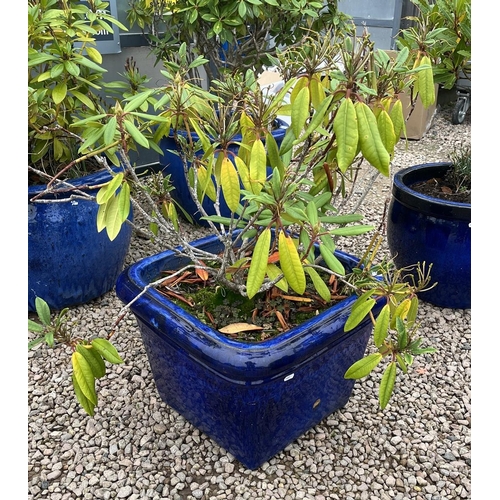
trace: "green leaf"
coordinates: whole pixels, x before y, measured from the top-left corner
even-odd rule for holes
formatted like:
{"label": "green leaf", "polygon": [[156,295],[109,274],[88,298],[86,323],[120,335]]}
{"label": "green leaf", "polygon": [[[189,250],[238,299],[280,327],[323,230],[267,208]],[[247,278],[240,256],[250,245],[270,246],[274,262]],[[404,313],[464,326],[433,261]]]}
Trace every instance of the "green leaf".
{"label": "green leaf", "polygon": [[124,178],[124,174],[120,172],[113,177],[108,183],[100,188],[96,196],[96,202],[100,205],[104,204],[110,199],[114,196],[117,190],[121,185]]}
{"label": "green leaf", "polygon": [[35,309],[38,316],[40,320],[43,324],[47,326],[51,324],[51,318],[50,309],[47,303],[40,297],[35,297]]}
{"label": "green leaf", "polygon": [[374,328],[374,342],[376,347],[380,347],[384,342],[388,332],[390,319],[390,307],[387,303],[382,309],[379,315],[376,320]]}
{"label": "green leaf", "polygon": [[293,239],[281,231],[279,235],[278,246],[280,261],[280,265],[284,275],[287,280],[290,287],[301,296],[305,292],[306,282],[304,268],[298,253]]}
{"label": "green leaf", "polygon": [[259,290],[264,280],[268,261],[270,244],[271,242],[271,230],[267,228],[262,231],[257,240],[252,257],[247,280],[247,293],[249,298],[252,298]]}
{"label": "green leaf", "polygon": [[364,377],[368,375],[378,364],[381,360],[383,356],[378,352],[366,356],[354,363],[345,373],[344,378],[349,379],[359,379]]}
{"label": "green leaf", "polygon": [[67,94],[67,87],[66,82],[59,82],[54,88],[52,93],[52,97],[54,101],[55,104],[60,104],[65,98]]}
{"label": "green leaf", "polygon": [[105,145],[108,145],[113,142],[114,137],[117,129],[117,121],[115,116],[113,116],[105,126],[104,129],[103,137]]}
{"label": "green leaf", "polygon": [[333,124],[337,142],[337,162],[341,171],[345,172],[352,163],[357,153],[359,137],[356,112],[353,102],[349,98],[345,98],[341,104],[334,119]]}
{"label": "green leaf", "polygon": [[[334,254],[335,245],[329,236],[325,235],[320,237],[320,242],[319,247],[320,253],[323,259],[330,270],[338,274],[343,275],[345,274],[345,270],[341,262],[337,258]],[[331,248],[333,244],[333,251]]]}
{"label": "green leaf", "polygon": [[72,359],[73,372],[77,385],[85,397],[93,404],[97,404],[97,396],[95,390],[95,378],[88,362],[84,356],[76,350],[72,355],[71,361]]}
{"label": "green leaf", "polygon": [[373,230],[375,226],[367,225],[358,225],[354,226],[344,227],[333,229],[329,231],[330,234],[338,236],[353,236],[363,234]]}
{"label": "green leaf", "polygon": [[87,414],[94,417],[94,409],[96,404],[89,400],[84,394],[79,386],[74,372],[72,375],[72,379],[75,395],[78,401]]}
{"label": "green leaf", "polygon": [[111,363],[115,364],[119,364],[124,363],[122,359],[119,355],[116,349],[108,340],[101,338],[94,338],[91,343],[94,348],[98,351],[104,359]]}
{"label": "green leaf", "polygon": [[[283,274],[281,270],[277,265],[268,262],[267,266],[266,273],[269,279],[272,280],[276,279],[279,276]],[[284,291],[285,293],[288,292],[288,284],[285,278],[284,277],[278,281],[275,286]]]}
{"label": "green leaf", "polygon": [[83,355],[89,364],[90,367],[95,378],[100,378],[104,376],[106,372],[106,368],[103,360],[100,354],[90,345],[76,344],[76,351]]}
{"label": "green leaf", "polygon": [[386,369],[382,377],[379,389],[379,401],[381,409],[385,409],[391,397],[394,388],[396,376],[397,365],[395,361],[392,361]]}
{"label": "green leaf", "polygon": [[316,270],[316,269],[309,267],[305,267],[304,270],[310,277],[316,290],[321,297],[325,302],[329,302],[331,299],[331,294],[330,290],[324,281]]}
{"label": "green leaf", "polygon": [[301,132],[310,113],[310,109],[309,88],[304,86],[298,93],[293,103],[292,109],[291,120],[291,126],[293,130],[295,137],[299,137]]}
{"label": "green leaf", "polygon": [[267,171],[266,164],[266,152],[262,141],[256,140],[252,146],[249,164],[249,173],[251,189],[254,194],[259,194],[261,191],[266,178]]}
{"label": "green leaf", "polygon": [[361,323],[372,309],[376,302],[372,297],[360,303],[357,307],[353,307],[344,327],[344,331],[349,331],[353,329]]}
{"label": "green leaf", "polygon": [[240,203],[240,187],[239,176],[233,163],[225,156],[222,161],[221,170],[221,185],[224,197],[228,207],[232,212],[236,212]]}
{"label": "green leaf", "polygon": [[28,331],[30,331],[36,333],[40,333],[44,331],[45,327],[36,322],[32,320],[28,319]]}
{"label": "green leaf", "polygon": [[125,128],[135,142],[139,145],[149,149],[149,143],[146,138],[135,125],[135,124],[128,120],[123,121]]}

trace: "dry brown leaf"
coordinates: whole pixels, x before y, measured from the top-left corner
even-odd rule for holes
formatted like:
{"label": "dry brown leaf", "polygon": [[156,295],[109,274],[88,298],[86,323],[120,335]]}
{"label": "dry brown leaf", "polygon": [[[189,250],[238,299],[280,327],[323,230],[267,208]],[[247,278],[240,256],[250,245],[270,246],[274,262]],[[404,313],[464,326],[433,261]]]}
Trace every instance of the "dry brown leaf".
{"label": "dry brown leaf", "polygon": [[219,329],[221,333],[231,334],[248,331],[254,331],[263,329],[263,327],[251,324],[240,322],[238,323],[233,323]]}

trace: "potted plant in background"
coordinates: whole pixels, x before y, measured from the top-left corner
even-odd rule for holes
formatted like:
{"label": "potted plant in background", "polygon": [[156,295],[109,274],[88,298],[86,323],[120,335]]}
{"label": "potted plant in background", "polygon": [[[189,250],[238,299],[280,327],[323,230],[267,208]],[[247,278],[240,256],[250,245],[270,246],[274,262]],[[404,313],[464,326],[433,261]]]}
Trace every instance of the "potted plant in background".
{"label": "potted plant in background", "polygon": [[112,242],[104,232],[99,233],[95,224],[98,207],[94,200],[99,186],[112,178],[110,173],[106,171],[99,156],[103,152],[98,150],[83,155],[79,151],[85,134],[93,130],[74,127],[74,123],[88,113],[98,114],[104,109],[102,73],[106,70],[101,66],[102,57],[95,46],[95,34],[100,30],[112,31],[112,25],[122,26],[105,12],[106,2],[94,1],[83,4],[75,1],[59,2],[48,0],[28,1],[28,265],[29,269],[28,292],[28,309],[34,312],[36,297],[44,297],[51,308],[59,310],[68,306],[86,302],[110,290],[123,267],[131,236],[131,226],[124,225]]}
{"label": "potted plant in background", "polygon": [[[128,200],[149,224],[151,236],[164,245],[166,251],[133,264],[117,281],[117,294],[126,305],[109,336],[129,308],[136,315],[159,392],[168,403],[252,469],[256,467],[324,417],[347,402],[355,380],[366,376],[383,360],[389,361],[380,385],[380,406],[385,408],[393,392],[398,366],[405,373],[414,356],[433,351],[422,346],[417,323],[418,292],[430,286],[428,273],[422,267],[415,282],[404,281],[406,270],[394,270],[390,263],[373,261],[380,239],[375,238],[360,260],[338,250],[338,239],[367,233],[374,228],[357,224],[362,216],[338,208],[359,178],[361,161],[366,160],[376,174],[389,175],[390,161],[404,123],[398,92],[433,69],[426,64],[413,71],[408,66],[408,51],[402,51],[394,61],[382,51],[375,51],[367,35],[354,40],[352,30],[339,33],[309,33],[298,46],[278,51],[275,62],[284,78],[283,90],[261,102],[290,116],[290,124],[280,146],[268,132],[264,144],[256,133],[252,103],[259,89],[255,72],[231,81],[237,107],[235,131],[241,136],[238,152],[210,147],[214,124],[202,121],[207,109],[232,101],[211,89],[200,88],[185,76],[203,60],[198,58],[184,67],[173,61],[166,66],[172,77],[165,86],[137,94],[107,113],[76,122],[76,126],[89,125],[93,132],[82,151],[97,145],[100,137],[117,138],[127,119],[144,118],[143,127],[128,127],[137,143],[150,144],[149,132],[175,124],[197,133],[198,141],[180,140],[180,156],[187,175],[192,177],[191,195],[208,227],[208,238],[192,241],[191,232],[179,221],[168,178],[161,173],[141,178],[123,155],[123,172],[112,173],[114,179],[101,187],[95,200],[103,207],[98,216],[98,227],[115,235],[129,215]],[[246,314],[245,321],[230,319],[230,325],[219,326],[212,311],[203,311],[203,320],[179,307],[172,299],[190,302],[184,285],[198,289],[200,282],[205,292],[214,290],[216,299],[226,307],[230,296]],[[88,413],[96,405],[95,384],[103,371],[79,352],[73,363],[75,394]],[[214,190],[216,214],[207,215],[201,202]],[[276,318],[278,326],[251,324],[250,317]],[[223,195],[231,212],[228,217],[219,212],[217,200]],[[375,351],[362,358],[373,328]],[[239,336],[249,330],[261,332],[250,341]],[[145,114],[149,105],[157,115]],[[290,104],[283,102],[289,92]],[[225,120],[215,122],[225,128]],[[310,316],[294,317],[299,312]]]}
{"label": "potted plant in background", "polygon": [[471,308],[471,150],[469,145],[463,145],[453,153],[450,162],[415,165],[404,169],[396,173],[393,180],[392,195],[388,213],[387,230],[388,244],[396,265],[402,267],[415,262],[433,262],[432,276],[437,285],[432,289],[421,293],[421,298],[437,306],[453,308]]}
{"label": "potted plant in background", "polygon": [[[202,67],[205,80],[209,86],[212,80],[221,78],[222,73],[244,73],[248,68],[260,73],[269,63],[269,55],[274,55],[278,48],[293,45],[301,40],[306,28],[319,32],[329,28],[341,28],[349,17],[337,10],[337,0],[302,2],[256,2],[243,0],[239,2],[226,1],[184,0],[132,0],[127,11],[127,19],[130,25],[138,25],[146,36],[158,61],[175,61],[182,43],[187,45],[190,63],[200,56],[206,59]],[[199,68],[192,68],[191,76],[199,75]]]}

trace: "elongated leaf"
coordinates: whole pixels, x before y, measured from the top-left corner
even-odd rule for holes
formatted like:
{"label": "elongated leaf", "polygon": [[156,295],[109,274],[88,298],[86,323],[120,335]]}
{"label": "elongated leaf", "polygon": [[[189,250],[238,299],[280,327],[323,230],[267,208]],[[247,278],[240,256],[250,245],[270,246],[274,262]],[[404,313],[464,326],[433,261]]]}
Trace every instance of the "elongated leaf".
{"label": "elongated leaf", "polygon": [[261,191],[266,178],[266,150],[261,140],[256,140],[252,146],[249,167],[251,190],[254,194],[259,194]]}
{"label": "elongated leaf", "polygon": [[391,109],[389,115],[393,123],[394,131],[396,138],[396,143],[398,142],[400,137],[403,133],[404,127],[404,120],[403,107],[402,102],[398,99],[394,104]]}
{"label": "elongated leaf", "polygon": [[354,105],[358,121],[359,143],[360,141],[361,151],[366,160],[384,175],[388,178],[389,174],[390,156],[384,146],[379,133],[376,119],[371,109],[364,102],[358,102]]}
{"label": "elongated leaf", "polygon": [[79,353],[83,355],[89,364],[90,367],[95,378],[102,378],[106,372],[106,368],[103,360],[100,354],[90,345],[86,346],[82,344],[77,344],[76,349]]}
{"label": "elongated leaf", "polygon": [[421,100],[424,108],[428,108],[429,106],[433,105],[436,99],[435,92],[435,87],[434,83],[432,66],[430,60],[428,56],[423,56],[420,63],[419,67],[424,66],[429,66],[425,69],[421,69],[417,74],[418,84],[418,89]]}
{"label": "elongated leaf", "polygon": [[393,315],[391,323],[391,328],[396,328],[396,322],[398,318],[402,320],[404,320],[406,317],[410,309],[411,305],[411,300],[407,298],[402,301],[396,308],[393,314]]}
{"label": "elongated leaf", "polygon": [[314,201],[310,201],[307,205],[306,208],[306,212],[308,219],[312,226],[314,226],[319,223],[318,222],[318,210]]}
{"label": "elongated leaf", "polygon": [[81,389],[79,385],[76,377],[73,371],[72,378],[73,386],[76,398],[82,407],[89,416],[94,416],[94,409],[96,404],[87,398]]}
{"label": "elongated leaf", "polygon": [[310,113],[310,96],[308,87],[303,87],[299,92],[292,104],[291,124],[295,137],[299,137],[302,130]]}
{"label": "elongated leaf", "polygon": [[382,354],[378,353],[374,353],[364,357],[353,364],[345,373],[344,378],[349,379],[359,379],[364,377],[368,375],[378,364],[382,358]]}
{"label": "elongated leaf", "polygon": [[316,269],[309,267],[305,267],[304,270],[309,275],[316,290],[321,297],[325,302],[329,302],[331,299],[331,294],[330,290],[324,281],[320,276]]}
{"label": "elongated leaf", "polygon": [[326,99],[325,90],[320,80],[320,76],[316,74],[312,78],[309,83],[309,87],[312,105],[314,109],[319,109]]}
{"label": "elongated leaf", "polygon": [[287,236],[284,232],[280,232],[278,242],[278,247],[280,258],[280,264],[284,275],[289,285],[294,291],[300,295],[304,293],[306,286],[305,272],[296,247],[292,238]]}
{"label": "elongated leaf", "polygon": [[[268,263],[266,272],[269,279],[272,280],[276,279],[279,275],[283,274],[281,270],[277,265],[270,263]],[[288,292],[288,284],[285,278],[283,276],[283,278],[279,280],[276,284],[276,286],[285,292]]]}
{"label": "elongated leaf", "polygon": [[134,123],[128,120],[124,120],[124,126],[126,130],[137,144],[149,149],[149,143],[146,138],[135,125]]}
{"label": "elongated leaf", "polygon": [[28,319],[28,331],[34,332],[35,333],[39,333],[43,332],[45,328],[40,324],[32,320]]}
{"label": "elongated leaf", "polygon": [[330,270],[338,274],[343,275],[345,274],[345,270],[342,263],[338,259],[334,254],[329,245],[324,242],[328,240],[327,236],[319,237],[321,241],[319,247],[321,256]]}
{"label": "elongated leaf", "polygon": [[91,343],[94,348],[100,353],[103,358],[111,363],[115,364],[119,364],[124,363],[122,359],[119,355],[116,349],[108,340],[101,338],[94,338]]}
{"label": "elongated leaf", "polygon": [[369,298],[360,304],[359,307],[353,308],[346,322],[344,327],[344,331],[349,331],[353,329],[361,323],[374,306],[376,302],[373,298]]}
{"label": "elongated leaf", "polygon": [[118,188],[120,187],[124,177],[124,173],[120,172],[113,177],[106,185],[100,188],[96,196],[96,202],[100,205],[105,203],[114,196]]}
{"label": "elongated leaf", "polygon": [[228,207],[232,212],[236,212],[240,203],[240,183],[238,174],[234,165],[226,156],[222,161],[221,170],[221,184],[224,197]]}
{"label": "elongated leaf", "polygon": [[39,297],[35,297],[35,308],[38,316],[41,322],[45,325],[50,325],[51,321],[50,309],[46,301]]}
{"label": "elongated leaf", "polygon": [[393,391],[396,379],[397,363],[393,360],[386,369],[383,375],[380,383],[379,392],[379,401],[381,409],[385,409],[389,401]]}
{"label": "elongated leaf", "polygon": [[93,404],[97,404],[97,396],[95,390],[95,378],[92,372],[92,370],[89,364],[83,355],[76,350],[72,355],[72,361],[73,373],[78,386],[86,398]]}
{"label": "elongated leaf", "polygon": [[267,228],[262,231],[257,240],[252,257],[247,280],[247,293],[249,298],[252,298],[259,290],[264,280],[267,267],[271,238],[271,230]]}
{"label": "elongated leaf", "polygon": [[388,331],[390,319],[390,307],[387,303],[382,309],[379,315],[376,320],[374,328],[374,342],[376,347],[380,347],[384,342],[386,338]]}
{"label": "elongated leaf", "polygon": [[352,226],[337,228],[330,231],[329,230],[330,234],[338,236],[353,236],[363,234],[367,232],[371,231],[375,228],[373,226],[365,225],[358,225],[356,226]]}
{"label": "elongated leaf", "polygon": [[103,137],[105,145],[109,145],[113,141],[117,128],[117,121],[115,116],[113,116],[104,127],[104,132]]}
{"label": "elongated leaf", "polygon": [[377,124],[381,139],[384,146],[387,151],[391,157],[393,156],[395,144],[396,144],[396,137],[393,123],[387,111],[383,110],[379,114],[377,120]]}
{"label": "elongated leaf", "polygon": [[60,104],[65,98],[67,94],[67,86],[65,82],[59,82],[54,88],[52,93],[52,97],[55,103],[56,104]]}
{"label": "elongated leaf", "polygon": [[341,171],[345,172],[352,163],[357,153],[359,137],[356,111],[352,100],[345,98],[341,104],[335,117],[333,125],[337,143],[337,162]]}

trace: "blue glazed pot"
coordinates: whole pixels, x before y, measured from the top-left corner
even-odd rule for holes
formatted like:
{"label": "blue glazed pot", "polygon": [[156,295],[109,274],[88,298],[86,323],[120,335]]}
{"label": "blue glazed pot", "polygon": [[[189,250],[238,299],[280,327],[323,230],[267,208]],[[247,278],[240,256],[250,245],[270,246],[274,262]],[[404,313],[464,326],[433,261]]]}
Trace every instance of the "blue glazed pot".
{"label": "blue glazed pot", "polygon": [[422,299],[437,306],[451,308],[471,308],[471,205],[466,203],[451,202],[427,196],[414,191],[411,186],[416,183],[443,176],[451,164],[445,162],[416,165],[402,170],[395,174],[392,189],[392,196],[388,216],[387,235],[389,248],[397,267],[403,267],[425,261],[427,265],[432,263],[431,282],[438,282],[437,286],[429,291],[420,293]]}
{"label": "blue glazed pot", "polygon": [[[147,284],[159,277],[161,270],[178,268],[187,263],[169,250],[134,263],[119,276],[116,287],[117,296],[126,304],[137,299],[130,307],[137,320],[159,394],[165,402],[234,456],[249,469],[257,468],[326,417],[347,403],[355,382],[344,378],[344,374],[350,366],[364,355],[372,328],[371,322],[365,321],[355,330],[345,333],[343,329],[355,297],[347,299],[312,319],[275,338],[257,343],[245,343],[232,340],[191,316],[153,288],[137,298]],[[216,252],[220,246],[215,237],[211,236],[194,242],[195,247]],[[336,256],[347,266],[352,266],[358,260],[339,251]]]}
{"label": "blue glazed pot", "polygon": [[[49,203],[29,202],[35,195],[44,190],[47,186],[33,186],[28,188],[28,311],[35,311],[35,298],[38,296],[44,299],[52,310],[58,310],[87,302],[104,294],[112,289],[119,274],[123,269],[126,255],[129,249],[132,230],[130,224],[124,224],[115,240],[110,242],[105,230],[97,232],[96,221],[98,206],[95,202],[80,199],[71,201]],[[107,172],[100,172],[70,181],[75,186],[97,185],[108,181],[112,178]],[[57,194],[57,199],[68,199],[71,194]],[[81,189],[94,196],[98,190]]]}
{"label": "blue glazed pot", "polygon": [[[163,154],[159,154],[159,162],[165,175],[169,175],[175,189],[171,193],[172,197],[179,203],[188,214],[192,216],[195,223],[204,226],[208,225],[206,221],[200,219],[201,215],[198,213],[198,209],[191,196],[185,177],[183,164],[181,159],[175,152],[177,149],[177,145],[172,134],[164,137],[160,140],[159,146],[162,150]],[[282,142],[289,124],[278,118],[276,120],[278,127],[271,132],[279,147]],[[213,201],[205,195],[202,205],[208,215],[215,215],[216,213]],[[230,217],[231,213],[223,196],[220,196],[220,211],[222,216],[226,217]],[[236,142],[241,142],[243,136],[237,135],[232,139]],[[239,148],[235,143],[231,149],[236,155]],[[198,140],[198,135],[193,132],[192,134],[194,142]]]}

